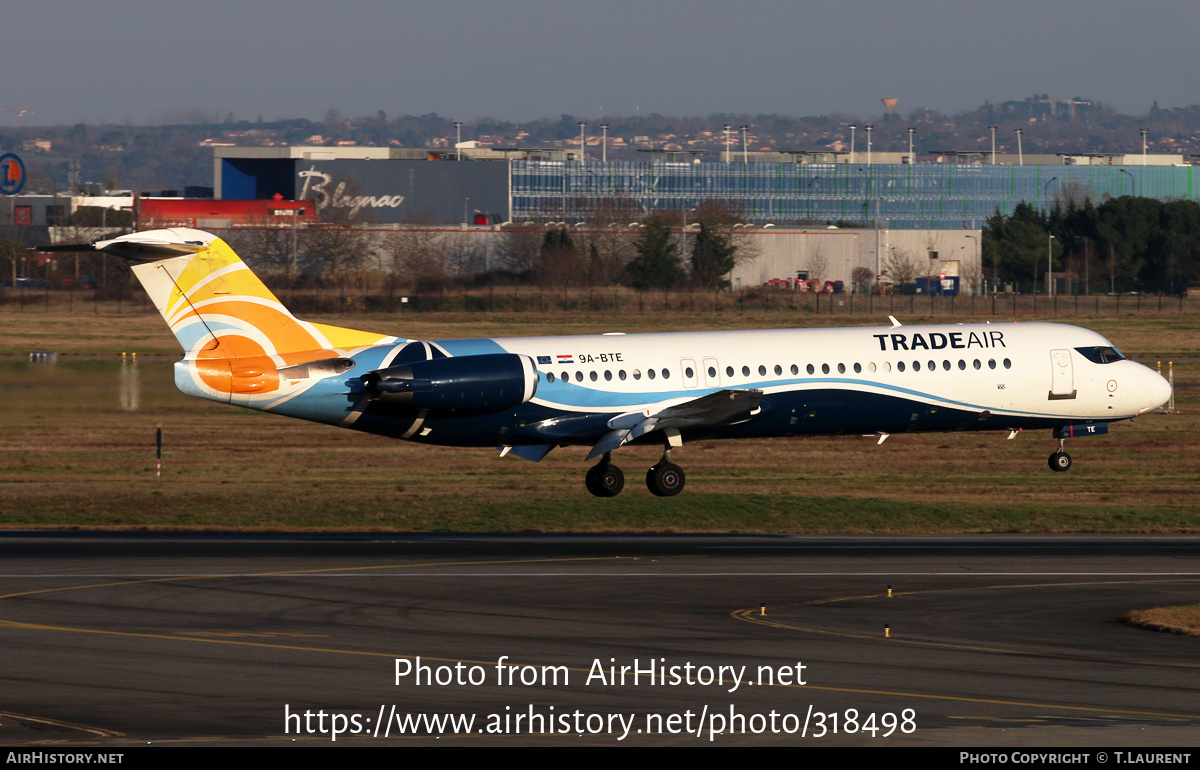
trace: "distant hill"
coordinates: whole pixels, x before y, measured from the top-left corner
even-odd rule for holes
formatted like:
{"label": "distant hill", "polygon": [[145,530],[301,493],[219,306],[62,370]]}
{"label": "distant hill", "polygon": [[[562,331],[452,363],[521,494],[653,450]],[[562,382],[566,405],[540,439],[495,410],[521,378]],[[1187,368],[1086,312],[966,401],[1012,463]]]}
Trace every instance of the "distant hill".
{"label": "distant hill", "polygon": [[[990,151],[994,124],[998,151],[1016,151],[1013,130],[1020,128],[1025,153],[1141,152],[1141,129],[1147,129],[1148,152],[1181,154],[1186,161],[1200,155],[1200,105],[1167,109],[1154,108],[1140,116],[1118,114],[1095,100],[1037,95],[1024,99],[984,105],[975,110],[952,116],[921,108],[902,114],[866,116],[711,115],[706,117],[621,116],[602,119],[569,115],[517,123],[482,118],[462,123],[462,139],[493,147],[579,147],[580,121],[585,119],[588,158],[601,157],[601,123],[607,123],[609,160],[645,159],[639,149],[707,150],[714,162],[726,145],[735,150],[743,148],[740,126],[749,126],[745,135],[750,150],[813,150],[848,149],[852,137],[848,124],[857,124],[856,147],[865,152],[865,125],[872,122],[872,146],[875,151],[905,151],[913,127],[916,151]],[[182,191],[186,185],[212,185],[213,146],[334,145],[433,147],[452,149],[457,137],[453,120],[434,114],[388,118],[385,113],[349,118],[331,109],[322,121],[296,119],[271,122],[236,120],[231,116],[218,123],[199,113],[178,117],[181,122],[155,126],[104,125],[0,127],[0,151],[21,153],[28,169],[30,192],[66,192],[83,186],[133,189],[140,192]]]}

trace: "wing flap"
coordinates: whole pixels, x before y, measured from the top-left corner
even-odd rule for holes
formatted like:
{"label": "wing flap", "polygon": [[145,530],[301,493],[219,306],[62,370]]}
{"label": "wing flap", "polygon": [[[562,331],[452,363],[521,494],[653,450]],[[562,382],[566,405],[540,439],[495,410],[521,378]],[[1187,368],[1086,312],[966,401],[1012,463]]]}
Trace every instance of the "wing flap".
{"label": "wing flap", "polygon": [[723,390],[681,403],[676,401],[664,403],[661,408],[651,407],[639,412],[625,413],[614,418],[607,423],[612,430],[603,436],[593,447],[587,459],[591,459],[615,450],[655,430],[675,431],[700,427],[716,427],[748,418],[756,414],[763,394],[763,390],[751,389],[747,390]]}

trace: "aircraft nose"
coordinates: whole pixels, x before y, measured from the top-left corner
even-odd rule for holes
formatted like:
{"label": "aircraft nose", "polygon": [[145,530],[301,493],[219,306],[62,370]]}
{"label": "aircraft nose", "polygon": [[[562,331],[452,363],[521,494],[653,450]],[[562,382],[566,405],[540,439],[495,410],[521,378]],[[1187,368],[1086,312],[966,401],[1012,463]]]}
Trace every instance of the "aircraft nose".
{"label": "aircraft nose", "polygon": [[1156,372],[1147,367],[1144,374],[1145,384],[1143,388],[1146,406],[1140,410],[1138,414],[1145,414],[1165,404],[1170,400],[1172,392],[1171,386],[1166,379]]}

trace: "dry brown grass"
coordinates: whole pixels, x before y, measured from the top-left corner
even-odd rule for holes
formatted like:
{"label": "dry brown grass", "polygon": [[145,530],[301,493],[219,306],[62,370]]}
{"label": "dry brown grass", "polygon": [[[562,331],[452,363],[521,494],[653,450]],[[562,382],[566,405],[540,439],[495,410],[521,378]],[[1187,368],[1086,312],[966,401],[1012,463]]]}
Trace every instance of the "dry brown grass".
{"label": "dry brown grass", "polygon": [[[140,360],[141,400],[136,412],[121,409],[118,362],[64,359],[55,367],[35,367],[19,361],[0,364],[0,526],[84,526],[198,528],[492,529],[819,532],[1196,532],[1195,494],[1200,478],[1200,362],[1176,365],[1180,415],[1154,415],[1114,426],[1110,436],[1069,442],[1076,464],[1069,474],[1050,473],[1045,462],[1055,443],[1041,430],[1007,441],[1004,433],[893,436],[882,446],[858,436],[690,443],[675,455],[688,472],[688,490],[677,499],[654,499],[641,484],[641,473],[658,458],[656,448],[625,448],[618,458],[627,475],[627,490],[616,500],[593,500],[583,488],[584,448],[559,449],[537,464],[510,457],[498,460],[493,450],[426,447],[186,398],[174,389],[169,362]],[[4,353],[51,350],[81,354],[111,354],[126,350],[177,355],[179,350],[157,314],[36,314],[0,307]],[[426,338],[598,331],[613,327],[595,313],[565,312],[554,314],[359,316],[313,318],[324,322]],[[1103,330],[1128,354],[1185,357],[1197,344],[1196,318],[1099,319],[1081,323]],[[622,318],[621,329],[706,329],[712,319],[686,312],[651,318]],[[164,476],[155,480],[153,437],[160,423],[166,436]],[[787,315],[757,317],[724,320],[723,327],[784,325]]]}
{"label": "dry brown grass", "polygon": [[[601,333],[607,331],[644,332],[889,325],[886,307],[874,313],[813,314],[807,309],[753,308],[692,311],[686,308],[606,311],[548,309],[544,311],[481,311],[315,314],[303,316],[306,320],[418,339],[435,339]],[[66,305],[22,306],[10,302],[0,305],[0,355],[23,355],[35,349],[78,355],[118,355],[125,350],[146,354],[176,355],[180,350],[158,315],[147,303],[127,302],[122,305],[77,303],[70,312]],[[1200,312],[1127,313],[1119,315],[1024,313],[1018,316],[958,313],[953,315],[896,312],[905,324],[1033,321],[1066,323],[1085,326],[1106,335],[1127,354],[1142,357],[1184,358],[1200,356]]]}
{"label": "dry brown grass", "polygon": [[1122,617],[1122,622],[1150,630],[1200,637],[1200,604],[1154,608],[1145,610],[1131,611]]}

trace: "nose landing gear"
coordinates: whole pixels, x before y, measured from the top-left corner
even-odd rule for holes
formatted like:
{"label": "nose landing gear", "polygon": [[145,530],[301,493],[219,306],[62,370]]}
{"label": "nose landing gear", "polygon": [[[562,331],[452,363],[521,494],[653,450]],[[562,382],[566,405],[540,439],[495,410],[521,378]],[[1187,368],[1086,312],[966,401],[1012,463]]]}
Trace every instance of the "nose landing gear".
{"label": "nose landing gear", "polygon": [[1059,448],[1048,459],[1048,464],[1051,470],[1057,472],[1064,472],[1070,469],[1072,465],[1072,459],[1065,451],[1065,438],[1101,435],[1107,435],[1109,426],[1105,423],[1084,423],[1072,425],[1066,425],[1055,428],[1053,435],[1059,442]]}
{"label": "nose landing gear", "polygon": [[1065,472],[1071,468],[1072,462],[1070,455],[1065,452],[1065,439],[1060,437],[1058,450],[1051,454],[1048,459],[1049,468],[1053,471],[1058,472]]}

